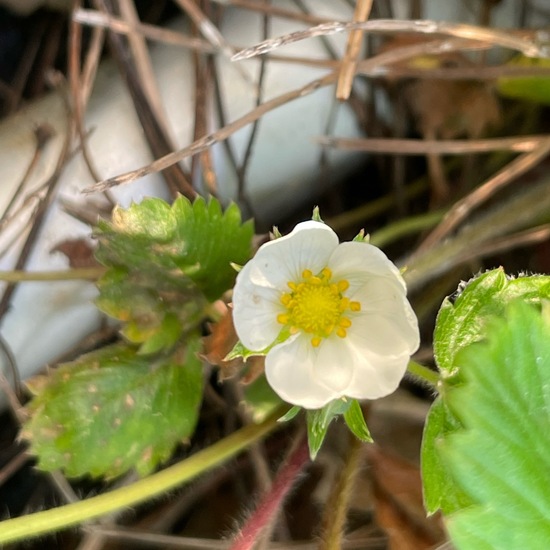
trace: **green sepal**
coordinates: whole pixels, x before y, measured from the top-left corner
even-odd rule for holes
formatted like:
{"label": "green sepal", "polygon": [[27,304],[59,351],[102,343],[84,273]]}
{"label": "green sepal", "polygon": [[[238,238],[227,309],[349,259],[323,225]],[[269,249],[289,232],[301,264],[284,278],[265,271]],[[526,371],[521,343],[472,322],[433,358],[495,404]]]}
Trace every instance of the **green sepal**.
{"label": "green sepal", "polygon": [[239,339],[230,352],[224,357],[223,361],[230,361],[238,358],[242,358],[246,361],[249,357],[256,356],[263,356],[267,355],[268,349],[260,351],[254,351],[250,350],[243,345]]}
{"label": "green sepal", "polygon": [[320,210],[318,206],[315,206],[312,213],[312,221],[316,221],[321,223],[325,223],[322,219],[320,215]]}
{"label": "green sepal", "polygon": [[280,238],[283,236],[279,230],[277,226],[273,226],[270,234],[271,240],[275,240]]}
{"label": "green sepal", "polygon": [[279,417],[278,422],[288,422],[292,420],[303,410],[302,407],[297,406],[293,406],[287,413],[280,418]]}
{"label": "green sepal", "polygon": [[349,407],[343,414],[344,420],[351,432],[359,439],[364,442],[372,442],[373,440],[367,425],[360,405],[357,400],[353,399],[350,403]]}
{"label": "green sepal", "polygon": [[140,355],[134,347],[124,344],[112,345],[82,356],[76,361],[62,365],[46,376],[40,376],[28,382],[34,397],[27,406],[30,417],[24,424],[21,435],[30,442],[30,452],[37,456],[39,469],[50,471],[61,469],[70,477],[86,476],[114,478],[134,468],[140,476],[148,474],[161,462],[169,458],[176,445],[192,435],[197,421],[203,386],[202,366],[198,357],[201,341],[198,335],[187,337],[187,345],[178,347],[170,354],[153,357]]}
{"label": "green sepal", "polygon": [[283,328],[273,343],[262,350],[253,351],[245,347],[240,340],[236,343],[230,352],[224,357],[224,361],[230,361],[238,358],[242,358],[246,361],[249,357],[256,356],[266,356],[273,347],[287,340],[290,335],[288,328]]}
{"label": "green sepal", "polygon": [[321,409],[313,410],[307,410],[306,414],[307,424],[308,441],[311,459],[314,460],[325,438],[330,424],[334,418],[345,413],[351,405],[351,401],[342,399],[332,401]]}
{"label": "green sepal", "polygon": [[365,233],[364,229],[361,229],[357,235],[353,238],[352,242],[356,242],[369,243],[370,241],[370,234],[365,234]]}

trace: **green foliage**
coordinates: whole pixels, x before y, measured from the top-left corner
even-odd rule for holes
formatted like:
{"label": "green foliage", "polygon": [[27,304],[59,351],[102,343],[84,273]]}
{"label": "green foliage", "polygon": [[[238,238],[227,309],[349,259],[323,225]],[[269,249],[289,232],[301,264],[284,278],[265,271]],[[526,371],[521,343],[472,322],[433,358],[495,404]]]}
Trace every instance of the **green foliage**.
{"label": "green foliage", "polygon": [[433,404],[427,417],[422,440],[421,458],[422,476],[424,487],[424,501],[427,513],[432,514],[440,510],[446,515],[473,504],[471,500],[455,483],[453,479],[449,476],[440,456],[439,449],[444,438],[460,429],[461,425],[454,416],[450,413],[446,404],[439,396]]}
{"label": "green foliage", "polygon": [[233,285],[236,274],[230,262],[245,263],[250,257],[253,232],[252,223],[241,224],[240,210],[233,204],[223,213],[219,201],[199,199],[192,203],[180,196],[171,206],[159,199],[147,199],[126,209],[115,208],[111,222],[101,222],[96,231],[99,244],[96,256],[108,269],[98,284],[100,294],[96,303],[104,312],[122,322],[121,331],[127,342],[96,351],[61,367],[30,383],[35,395],[28,407],[29,417],[22,434],[30,441],[31,451],[38,456],[39,467],[46,470],[62,469],[70,476],[92,475],[113,478],[133,468],[141,475],[147,474],[170,455],[177,444],[193,434],[202,397],[202,370],[198,355],[200,344],[199,331],[209,302],[218,298]]}
{"label": "green foliage", "polygon": [[193,433],[202,396],[202,367],[197,355],[201,341],[196,335],[188,338],[186,346],[177,347],[170,355],[157,357],[154,361],[136,353],[135,349],[124,344],[113,345],[85,355],[74,362],[62,365],[47,376],[36,377],[29,385],[35,395],[28,408],[31,416],[24,426],[22,435],[30,441],[32,452],[38,456],[40,469],[51,471],[62,468],[68,476],[75,477],[85,475],[115,477],[134,467],[141,476],[147,474],[170,455],[176,445]]}
{"label": "green foliage", "polygon": [[343,414],[345,422],[352,433],[360,440],[366,442],[372,442],[373,440],[368,429],[362,410],[357,400],[352,400],[348,409]]}
{"label": "green foliage", "polygon": [[440,507],[446,514],[469,505],[469,499],[448,474],[439,453],[440,442],[448,435],[462,426],[460,421],[446,405],[446,395],[451,388],[463,383],[462,366],[457,359],[463,349],[485,338],[489,319],[503,314],[508,304],[517,299],[533,304],[540,304],[541,300],[550,299],[550,277],[541,275],[510,278],[499,268],[482,274],[470,281],[456,297],[454,301],[448,298],[443,303],[438,314],[434,336],[434,356],[443,380],[439,388],[441,401],[437,400],[427,418],[422,445],[422,473],[425,504],[429,513],[435,513]]}
{"label": "green foliage", "polygon": [[[323,443],[331,423],[334,419],[342,415],[346,424],[352,433],[361,440],[367,442],[371,442],[372,440],[360,406],[356,399],[339,399],[331,402],[321,409],[306,411],[308,437],[308,441],[311,459],[314,460]],[[292,413],[291,419],[297,412],[294,407],[287,415],[288,417]]]}
{"label": "green foliage", "polygon": [[455,358],[458,352],[465,347],[484,338],[487,319],[494,315],[499,315],[512,300],[520,298],[529,303],[540,303],[540,299],[550,299],[550,277],[540,275],[509,278],[501,267],[484,273],[471,280],[453,302],[449,298],[445,299],[438,314],[434,336],[434,357],[443,377],[450,377],[458,374]]}
{"label": "green foliage", "polygon": [[487,325],[484,343],[471,345],[461,351],[458,357],[465,383],[448,391],[446,401],[463,427],[443,439],[442,456],[449,473],[477,505],[451,515],[447,523],[454,542],[459,550],[538,548],[547,547],[550,537],[550,439],[548,435],[550,424],[550,311],[546,306],[542,313],[536,308],[517,301],[506,309],[504,314]]}
{"label": "green foliage", "polygon": [[124,336],[131,342],[142,345],[141,353],[151,353],[170,348],[184,332],[194,327],[201,319],[206,301],[214,301],[233,285],[236,274],[230,263],[244,263],[250,258],[253,227],[250,221],[242,225],[239,209],[233,204],[223,213],[219,201],[198,199],[192,203],[180,196],[171,206],[160,199],[147,199],[126,209],[116,208],[111,222],[100,222],[96,234],[99,244],[96,254],[99,261],[109,268],[98,284],[100,295],[97,301],[98,307],[107,314],[126,323],[123,329]]}
{"label": "green foliage", "polygon": [[[499,94],[505,97],[525,100],[547,105],[550,105],[550,78],[547,76],[535,76],[502,77],[497,80],[497,90]],[[515,67],[523,67],[527,68],[531,67],[546,68],[550,68],[550,59],[544,58],[532,58],[524,56],[518,56],[508,63],[508,66]]]}
{"label": "green foliage", "polygon": [[311,460],[314,460],[326,436],[329,426],[333,419],[347,411],[350,405],[350,401],[346,401],[339,399],[331,402],[321,409],[306,411],[308,439]]}

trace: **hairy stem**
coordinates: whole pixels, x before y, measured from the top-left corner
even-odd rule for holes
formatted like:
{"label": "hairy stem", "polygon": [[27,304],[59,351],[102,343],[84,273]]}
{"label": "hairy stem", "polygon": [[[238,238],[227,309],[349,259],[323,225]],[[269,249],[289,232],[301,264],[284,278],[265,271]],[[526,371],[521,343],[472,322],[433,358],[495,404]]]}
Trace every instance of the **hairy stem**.
{"label": "hairy stem", "polygon": [[291,452],[286,462],[281,468],[274,481],[271,489],[262,499],[259,505],[252,515],[234,538],[230,550],[251,550],[258,541],[263,532],[271,523],[280,509],[285,498],[298,479],[300,472],[309,461],[309,450],[306,438],[302,437],[297,445]]}
{"label": "hairy stem", "polygon": [[411,360],[408,365],[407,369],[408,373],[412,375],[414,379],[418,379],[422,382],[435,389],[437,386],[440,380],[438,373],[416,362]]}
{"label": "hairy stem", "polygon": [[327,503],[331,503],[325,507],[325,513],[323,531],[321,538],[320,550],[330,550],[343,547],[346,521],[350,499],[353,493],[355,482],[361,463],[362,450],[364,449],[363,442],[350,434],[350,440],[343,470],[334,485]]}

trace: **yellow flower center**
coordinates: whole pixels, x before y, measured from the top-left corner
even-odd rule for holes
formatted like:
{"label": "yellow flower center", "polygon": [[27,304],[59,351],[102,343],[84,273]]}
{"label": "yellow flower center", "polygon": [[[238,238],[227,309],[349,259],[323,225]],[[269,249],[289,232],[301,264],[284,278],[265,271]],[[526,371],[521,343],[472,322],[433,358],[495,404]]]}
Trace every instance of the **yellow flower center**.
{"label": "yellow flower center", "polygon": [[319,346],[323,338],[329,337],[334,331],[341,338],[346,337],[348,328],[352,325],[351,319],[346,316],[346,312],[355,312],[360,311],[361,307],[359,302],[349,300],[343,293],[349,288],[349,282],[343,279],[336,282],[332,282],[332,273],[329,268],[324,268],[317,276],[307,269],[302,272],[302,280],[298,282],[291,281],[287,283],[291,291],[281,296],[281,303],[286,307],[286,312],[279,314],[276,320],[281,324],[289,327],[291,333],[294,334],[300,331],[313,335],[311,342],[314,347]]}

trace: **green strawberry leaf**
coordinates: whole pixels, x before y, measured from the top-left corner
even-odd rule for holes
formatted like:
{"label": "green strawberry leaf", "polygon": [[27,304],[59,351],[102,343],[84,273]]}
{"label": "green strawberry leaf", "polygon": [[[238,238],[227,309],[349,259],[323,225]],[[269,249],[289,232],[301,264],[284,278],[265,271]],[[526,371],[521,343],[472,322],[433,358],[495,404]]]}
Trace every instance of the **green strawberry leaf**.
{"label": "green strawberry leaf", "polygon": [[451,377],[457,374],[455,359],[458,352],[465,347],[484,338],[487,319],[503,312],[507,304],[518,298],[531,303],[540,303],[540,299],[550,299],[550,277],[541,275],[512,277],[507,276],[502,267],[479,275],[466,284],[453,302],[449,298],[445,299],[438,314],[434,335],[434,357],[443,377]]}
{"label": "green strawberry leaf", "polygon": [[182,196],[173,203],[172,210],[177,223],[172,255],[173,261],[185,274],[189,276],[210,301],[217,299],[234,284],[236,273],[230,263],[244,265],[251,257],[254,228],[251,221],[242,224],[240,209],[233,203],[223,213],[218,201],[211,199],[208,203],[199,198],[192,204]]}
{"label": "green strawberry leaf", "polygon": [[74,362],[62,365],[47,376],[41,376],[29,381],[29,387],[35,395],[28,407],[30,417],[23,427],[22,436],[30,442],[31,452],[37,456],[39,468],[48,471],[62,468],[69,477],[85,476],[114,478],[133,468],[141,475],[145,475],[170,456],[177,444],[192,435],[197,421],[203,386],[201,363],[197,356],[200,346],[200,337],[189,336],[186,347],[176,348],[171,355],[151,358],[138,354],[135,349],[124,344],[116,344],[85,355]]}
{"label": "green strawberry leaf", "polygon": [[202,318],[207,301],[214,301],[233,285],[236,274],[231,262],[244,263],[250,258],[253,227],[250,221],[242,225],[238,206],[230,205],[224,213],[218,201],[212,199],[208,202],[200,198],[193,203],[180,196],[171,206],[160,199],[145,199],[139,204],[133,204],[126,210],[116,207],[111,222],[100,222],[95,234],[99,242],[96,257],[108,270],[98,283],[100,294],[96,302],[99,308],[109,315],[125,323],[122,332],[128,341],[141,345],[140,352],[144,354],[170,349],[184,333],[195,328]]}
{"label": "green strawberry leaf", "polygon": [[472,501],[448,474],[439,452],[439,448],[445,437],[461,428],[461,424],[448,409],[443,399],[439,396],[434,402],[428,414],[424,428],[421,452],[421,467],[424,495],[424,503],[428,514],[433,514],[440,510],[446,515],[470,505]]}
{"label": "green strawberry leaf", "polygon": [[440,450],[448,473],[476,505],[450,515],[447,524],[455,545],[459,550],[538,548],[546,548],[550,540],[550,440],[548,433],[550,426],[550,310],[546,303],[541,310],[520,301],[508,306],[503,315],[487,324],[484,342],[468,346],[457,356],[465,383],[449,390],[445,400],[463,427],[445,438]]}
{"label": "green strawberry leaf", "polygon": [[434,356],[438,367],[442,375],[442,381],[439,388],[441,399],[436,400],[427,418],[422,443],[422,466],[424,495],[426,508],[429,513],[434,513],[441,508],[446,514],[470,505],[470,500],[449,476],[440,454],[440,443],[451,433],[461,428],[462,424],[446,404],[446,395],[449,390],[463,382],[461,364],[456,360],[462,350],[486,337],[487,325],[494,316],[502,315],[508,304],[519,299],[527,303],[538,304],[542,301],[550,298],[550,277],[541,275],[510,277],[500,268],[482,274],[474,278],[460,289],[458,295],[452,300],[448,298],[444,301],[438,314],[434,335]]}

